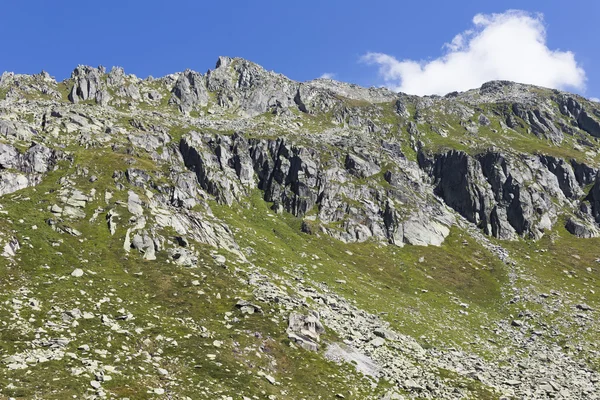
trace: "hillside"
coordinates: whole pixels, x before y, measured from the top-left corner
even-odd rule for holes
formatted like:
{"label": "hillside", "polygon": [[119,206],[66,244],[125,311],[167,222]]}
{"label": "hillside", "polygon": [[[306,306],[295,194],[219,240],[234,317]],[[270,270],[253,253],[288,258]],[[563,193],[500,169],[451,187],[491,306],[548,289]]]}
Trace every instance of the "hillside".
{"label": "hillside", "polygon": [[161,399],[510,399],[600,399],[600,320],[600,105],[575,94],[504,81],[488,82],[478,89],[442,96],[417,97],[323,79],[299,83],[245,60],[222,57],[205,75],[191,70],[158,78],[141,79],[116,68],[78,66],[67,81],[57,82],[45,72],[35,75],[2,74],[0,83],[0,399]]}

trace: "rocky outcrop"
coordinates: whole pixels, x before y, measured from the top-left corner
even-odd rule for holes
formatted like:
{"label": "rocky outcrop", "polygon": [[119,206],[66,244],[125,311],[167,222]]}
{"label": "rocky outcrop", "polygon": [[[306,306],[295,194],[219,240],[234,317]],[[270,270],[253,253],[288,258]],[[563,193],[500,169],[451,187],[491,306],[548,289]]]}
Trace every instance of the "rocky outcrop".
{"label": "rocky outcrop", "polygon": [[557,144],[560,144],[564,138],[563,133],[554,125],[552,117],[546,109],[534,108],[521,103],[514,103],[512,107],[513,113],[528,124],[532,132],[537,136],[548,139]]}
{"label": "rocky outcrop", "polygon": [[188,113],[190,111],[196,106],[202,107],[207,105],[208,101],[208,93],[206,87],[205,80],[203,76],[197,72],[189,70],[187,70],[180,74],[172,90],[172,94],[171,101],[179,106],[180,110],[184,113]]}
{"label": "rocky outcrop", "polygon": [[458,212],[469,221],[483,228],[486,232],[491,233],[491,224],[490,215],[495,204],[492,191],[483,174],[479,161],[460,151],[452,151],[436,156],[430,173],[436,178],[435,192],[452,208]]}
{"label": "rocky outcrop", "polygon": [[51,170],[55,165],[60,157],[60,153],[42,145],[37,144],[33,144],[26,152],[22,153],[17,149],[10,145],[0,143],[0,195],[11,193],[24,188],[37,185],[41,180],[43,175]]}
{"label": "rocky outcrop", "polygon": [[585,186],[595,182],[598,171],[596,168],[593,168],[586,164],[581,162],[577,162],[576,160],[571,160],[571,165],[576,179],[580,186]]}
{"label": "rocky outcrop", "polygon": [[104,73],[104,68],[95,68],[87,66],[78,66],[72,73],[71,78],[74,82],[69,95],[69,100],[73,103],[77,103],[80,101],[94,100],[98,105],[106,105],[109,100],[109,95],[105,88],[103,88],[102,76]]}
{"label": "rocky outcrop", "polygon": [[566,230],[570,233],[578,237],[583,238],[591,238],[600,236],[600,230],[592,223],[586,220],[580,218],[574,217],[570,217],[567,221],[565,225]]}
{"label": "rocky outcrop", "polygon": [[585,202],[581,206],[581,210],[585,213],[590,215],[594,219],[596,223],[600,223],[600,176],[597,176],[595,181],[588,194],[585,198]]}
{"label": "rocky outcrop", "polygon": [[[500,153],[490,150],[474,157],[460,151],[452,151],[435,155],[431,158],[421,154],[421,165],[434,179],[435,191],[446,203],[469,221],[479,226],[487,233],[502,239],[511,239],[518,235],[538,239],[556,223],[559,212],[558,204],[570,204],[569,201],[578,199],[583,193],[572,166],[566,161],[549,156],[517,156]],[[585,181],[583,176],[589,173],[584,171],[581,179]]]}
{"label": "rocky outcrop", "polygon": [[0,120],[0,136],[10,140],[29,140],[35,135],[35,131],[25,125],[18,122],[12,121]]}
{"label": "rocky outcrop", "polygon": [[557,178],[559,186],[565,196],[569,199],[577,199],[583,195],[583,191],[581,190],[579,182],[571,165],[567,162],[565,160],[550,156],[540,156],[540,160],[552,174],[554,174]]}
{"label": "rocky outcrop", "polygon": [[600,137],[600,121],[596,118],[593,117],[585,111],[582,111],[577,119],[578,125],[581,129],[585,131],[591,135],[595,137]]}
{"label": "rocky outcrop", "polygon": [[253,168],[248,152],[248,145],[240,136],[230,137],[219,135],[202,135],[196,132],[192,132],[181,140],[179,148],[186,166],[195,172],[200,186],[210,194],[216,197],[217,201],[230,205],[235,201],[240,201],[247,192],[244,185],[250,189],[255,186],[252,172]]}
{"label": "rocky outcrop", "polygon": [[298,86],[298,84],[279,74],[268,71],[254,63],[238,58],[220,57],[215,68],[207,73],[207,86],[208,90],[215,93],[218,105],[228,109],[237,109],[245,116],[252,117],[270,111],[287,108],[293,105]]}
{"label": "rocky outcrop", "polygon": [[573,119],[578,127],[592,136],[596,137],[600,137],[600,123],[598,115],[594,116],[589,113],[588,112],[581,103],[571,96],[562,95],[557,97],[557,102],[559,105],[561,113]]}

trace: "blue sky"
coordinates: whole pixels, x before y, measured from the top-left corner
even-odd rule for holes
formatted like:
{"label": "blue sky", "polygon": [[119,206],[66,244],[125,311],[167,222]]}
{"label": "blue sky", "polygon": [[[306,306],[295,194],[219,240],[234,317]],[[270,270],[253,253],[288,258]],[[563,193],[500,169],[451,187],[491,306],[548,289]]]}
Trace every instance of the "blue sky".
{"label": "blue sky", "polygon": [[[590,97],[600,97],[600,53],[598,49],[600,2],[593,0],[572,3],[541,1],[433,1],[425,2],[337,0],[292,2],[279,0],[231,1],[226,2],[133,0],[95,2],[75,1],[21,0],[2,4],[0,34],[4,38],[0,53],[0,69],[22,73],[36,73],[44,69],[61,81],[79,64],[112,66],[119,65],[140,77],[159,76],[189,68],[203,72],[213,67],[219,55],[240,56],[300,81],[316,78],[325,73],[333,73],[335,79],[371,86],[387,85],[396,89],[409,89],[414,92],[445,91],[456,81],[457,90],[474,83],[467,77],[479,74],[478,66],[486,64],[491,72],[482,75],[482,79],[507,70],[508,76],[525,80],[548,75],[541,82],[575,91]],[[502,14],[511,9],[525,10],[525,29],[545,29],[542,46],[550,51],[572,52],[571,61],[563,60],[566,53],[547,54],[550,61],[540,61],[544,74],[518,74],[529,65],[536,72],[537,58],[517,57],[510,52],[497,63],[480,59],[489,55],[469,56],[469,39],[478,39],[487,27],[500,23],[490,14]],[[468,54],[436,75],[436,68],[425,71],[425,63],[407,64],[403,60],[432,61],[453,51],[448,44],[459,34],[475,27],[475,32],[462,35],[466,42],[456,52]],[[508,37],[505,41],[499,32],[495,39],[506,44],[516,37]],[[501,54],[492,48],[489,54]]]}

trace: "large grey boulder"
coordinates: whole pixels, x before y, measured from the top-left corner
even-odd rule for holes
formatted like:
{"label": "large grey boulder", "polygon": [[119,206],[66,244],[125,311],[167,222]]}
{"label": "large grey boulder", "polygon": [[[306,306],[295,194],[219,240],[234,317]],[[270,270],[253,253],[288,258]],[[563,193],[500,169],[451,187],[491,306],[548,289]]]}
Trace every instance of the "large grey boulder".
{"label": "large grey boulder", "polygon": [[319,319],[318,313],[314,312],[307,314],[301,314],[293,311],[288,318],[288,326],[287,330],[289,339],[305,349],[312,351],[317,351],[319,347],[320,335],[324,333],[325,330]]}
{"label": "large grey boulder", "polygon": [[576,236],[582,238],[591,238],[600,236],[600,231],[597,226],[594,226],[594,224],[575,217],[570,217],[567,221],[565,225],[567,231]]}
{"label": "large grey boulder", "polygon": [[0,196],[18,191],[19,190],[24,189],[28,187],[38,185],[41,181],[41,176],[36,176],[26,175],[21,173],[17,173],[13,172],[0,170]]}
{"label": "large grey boulder", "polygon": [[138,250],[142,253],[145,260],[156,260],[156,246],[154,241],[146,232],[134,235],[131,241],[131,247]]}
{"label": "large grey boulder", "polygon": [[435,219],[430,219],[421,214],[418,214],[411,217],[410,219],[403,223],[403,242],[408,244],[420,246],[427,246],[431,245],[435,246],[439,246],[444,242],[445,238],[450,234],[449,223],[443,223]]}

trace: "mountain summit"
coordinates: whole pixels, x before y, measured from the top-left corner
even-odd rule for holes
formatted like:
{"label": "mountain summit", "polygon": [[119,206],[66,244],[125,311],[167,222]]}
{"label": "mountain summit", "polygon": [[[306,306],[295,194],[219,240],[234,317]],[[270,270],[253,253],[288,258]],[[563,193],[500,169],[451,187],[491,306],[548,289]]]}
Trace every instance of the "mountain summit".
{"label": "mountain summit", "polygon": [[243,59],[222,57],[204,74],[189,70],[159,78],[141,79],[118,68],[78,66],[68,80],[57,82],[45,72],[35,75],[2,74],[0,82],[0,306],[0,397],[17,398],[330,399],[476,398],[599,399],[600,363],[598,332],[600,233],[600,105],[570,93],[505,81],[494,81],[467,92],[421,97],[323,79],[299,83]]}

